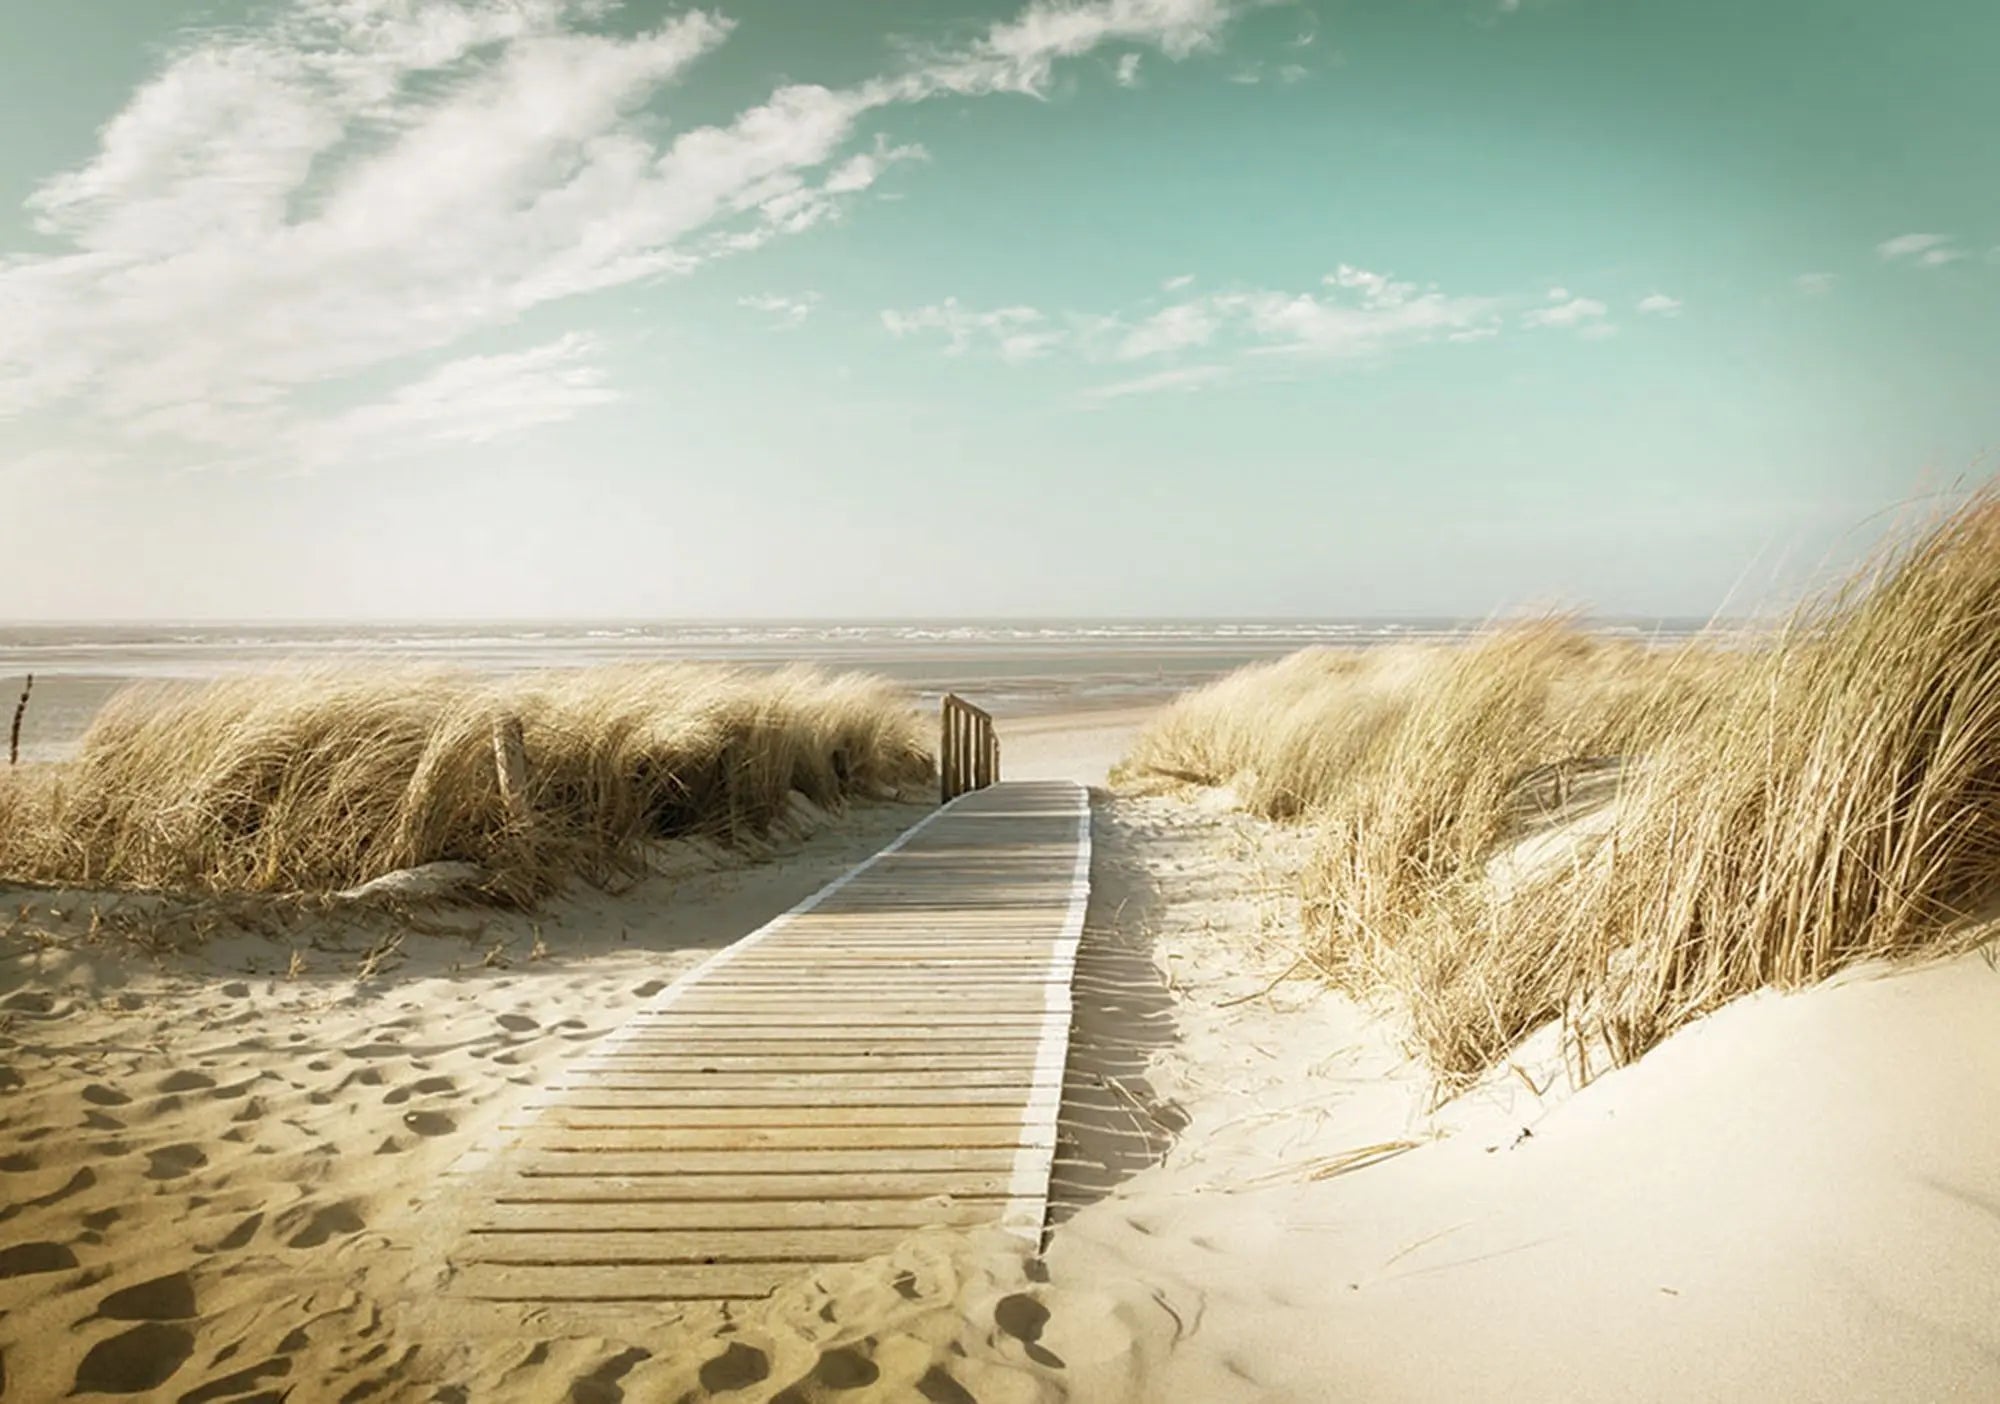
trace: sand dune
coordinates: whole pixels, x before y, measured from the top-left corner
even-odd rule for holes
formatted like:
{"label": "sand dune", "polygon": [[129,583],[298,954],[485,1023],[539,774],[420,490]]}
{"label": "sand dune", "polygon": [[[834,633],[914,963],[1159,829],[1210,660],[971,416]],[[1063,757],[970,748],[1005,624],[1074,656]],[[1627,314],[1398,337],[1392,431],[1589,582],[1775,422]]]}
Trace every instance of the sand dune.
{"label": "sand dune", "polygon": [[758,868],[683,873],[618,896],[570,896],[537,917],[451,911],[425,919],[462,935],[409,932],[369,980],[353,972],[384,939],[376,919],[302,917],[276,934],[217,937],[191,956],[149,957],[115,941],[73,897],[14,891],[3,989],[0,1348],[10,1399],[105,1391],[165,1399],[1206,1401],[1988,1398],[2000,1395],[2000,977],[1982,954],[1893,974],[1865,968],[1798,996],[1755,996],[1685,1030],[1635,1065],[1571,1093],[1548,1037],[1529,1042],[1509,1067],[1440,1108],[1391,1024],[1310,976],[1292,896],[1307,838],[1208,796],[1102,797],[1049,1245],[1039,1261],[1012,1238],[931,1229],[869,1263],[830,1266],[758,1303],[576,1321],[532,1308],[470,1314],[449,1303],[451,1165],[536,1087],[702,951],[753,928],[907,824],[908,808],[873,809]]}

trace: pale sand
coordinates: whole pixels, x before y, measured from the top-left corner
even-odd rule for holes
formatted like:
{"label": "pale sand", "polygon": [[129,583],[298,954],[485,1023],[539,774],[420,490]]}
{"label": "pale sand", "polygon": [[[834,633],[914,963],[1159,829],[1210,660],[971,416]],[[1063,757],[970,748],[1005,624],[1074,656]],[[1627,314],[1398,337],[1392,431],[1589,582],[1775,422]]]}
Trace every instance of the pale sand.
{"label": "pale sand", "polygon": [[[1093,901],[1078,970],[1078,1016],[1047,1260],[1032,1263],[1012,1240],[932,1231],[873,1263],[829,1268],[751,1308],[650,1318],[611,1313],[583,1334],[538,1311],[471,1313],[448,1299],[453,1162],[559,1067],[700,954],[752,929],[891,837],[916,816],[909,806],[864,810],[759,868],[683,872],[620,896],[578,895],[533,916],[439,911],[430,923],[483,923],[470,938],[411,932],[371,981],[352,970],[393,924],[303,921],[278,938],[231,936],[156,965],[85,937],[87,902],[10,892],[0,1000],[0,1352],[8,1398],[60,1398],[77,1385],[213,1398],[378,1399],[1178,1401],[1409,1399],[1977,1399],[2000,1397],[2000,980],[1981,957],[1732,1005],[1631,1067],[1565,1096],[1544,1035],[1511,1071],[1436,1111],[1386,1023],[1289,967],[1299,936],[1290,883],[1303,840],[1206,800],[1099,797]],[[1081,727],[1015,725],[1008,772],[1108,766],[1120,722],[1098,714]],[[282,973],[302,939],[306,970]]]}
{"label": "pale sand", "polygon": [[1072,779],[1094,787],[1106,784],[1111,767],[1129,752],[1141,728],[1159,709],[1157,705],[999,718],[995,725],[1002,742],[1002,771],[1005,778],[1015,780]]}

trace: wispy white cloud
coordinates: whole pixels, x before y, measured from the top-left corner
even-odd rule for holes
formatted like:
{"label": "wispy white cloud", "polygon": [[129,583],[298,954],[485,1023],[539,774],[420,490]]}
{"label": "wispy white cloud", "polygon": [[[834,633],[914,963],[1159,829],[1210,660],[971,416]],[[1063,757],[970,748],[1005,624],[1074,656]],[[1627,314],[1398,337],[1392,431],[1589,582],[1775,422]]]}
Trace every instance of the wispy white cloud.
{"label": "wispy white cloud", "polygon": [[1193,274],[1183,274],[1166,278],[1161,284],[1162,290],[1170,292],[1180,290],[1191,285],[1195,280]]}
{"label": "wispy white cloud", "polygon": [[1141,55],[1137,51],[1120,56],[1114,70],[1114,80],[1121,86],[1129,88],[1138,86],[1140,79]]}
{"label": "wispy white cloud", "polygon": [[[1332,358],[1360,357],[1434,340],[1472,341],[1497,332],[1502,304],[1499,299],[1456,295],[1343,264],[1313,292],[1260,290],[1198,295],[1138,314],[1070,312],[1059,319],[1026,305],[976,312],[953,300],[909,311],[884,311],[882,325],[899,338],[926,333],[942,335],[947,354],[962,354],[982,345],[1005,352],[1009,338],[1032,337],[1029,351],[1014,360],[1063,348],[1087,362],[1120,362],[1167,357],[1226,341],[1231,350],[1247,354]],[[1186,284],[1170,279],[1175,291]]]}
{"label": "wispy white cloud", "polygon": [[783,325],[795,326],[804,322],[822,300],[821,294],[815,291],[809,291],[796,295],[769,293],[738,298],[738,305],[768,315]]}
{"label": "wispy white cloud", "polygon": [[963,307],[955,297],[942,302],[909,311],[884,310],[881,314],[882,326],[899,339],[931,332],[944,334],[946,355],[961,355],[977,346],[987,346],[1011,362],[1037,358],[1061,343],[1066,333],[1051,326],[1042,311],[1029,306],[1013,306],[980,312]]}
{"label": "wispy white cloud", "polygon": [[1643,297],[1636,305],[1636,309],[1640,314],[1671,316],[1677,316],[1683,308],[1683,300],[1658,292]]}
{"label": "wispy white cloud", "polygon": [[1311,71],[1306,65],[1295,62],[1267,64],[1257,60],[1240,64],[1227,74],[1228,81],[1239,85],[1256,86],[1271,80],[1283,85],[1295,84],[1307,78]]}
{"label": "wispy white cloud", "polygon": [[1161,371],[1090,388],[1082,393],[1082,398],[1088,401],[1106,401],[1134,396],[1174,392],[1190,392],[1216,383],[1228,377],[1228,367],[1214,364],[1202,364]]}
{"label": "wispy white cloud", "polygon": [[1794,286],[1802,293],[1812,296],[1822,295],[1830,291],[1835,282],[1835,275],[1828,272],[1808,272],[1797,275],[1793,280]]}
{"label": "wispy white cloud", "polygon": [[[899,71],[846,88],[791,83],[733,117],[708,126],[663,127],[652,104],[732,32],[731,20],[694,10],[637,32],[604,28],[607,0],[297,0],[259,23],[191,33],[105,127],[91,159],[42,183],[27,200],[35,231],[56,250],[0,254],[0,419],[65,408],[117,428],[151,459],[171,444],[253,456],[288,450],[313,414],[305,390],[461,347],[553,302],[694,268],[830,222],[920,148],[888,142],[852,149],[864,118],[940,94],[1044,93],[1058,63],[1114,41],[1179,59],[1215,46],[1238,0],[1039,0],[960,48],[920,55]],[[393,390],[381,403],[387,420],[417,412]]]}
{"label": "wispy white cloud", "polygon": [[425,443],[486,443],[564,420],[620,398],[608,385],[597,359],[600,348],[593,338],[573,333],[522,352],[461,358],[447,364],[379,401],[296,429],[289,445],[299,466],[322,467],[357,456],[409,450]]}
{"label": "wispy white cloud", "polygon": [[1885,240],[1877,246],[1878,255],[1887,262],[1905,261],[1925,266],[1936,266],[1956,261],[1964,257],[1963,251],[1954,245],[1949,236],[1927,233],[1908,233]]}
{"label": "wispy white cloud", "polygon": [[1140,359],[1202,345],[1212,337],[1221,325],[1221,318],[1217,310],[1201,300],[1170,306],[1147,318],[1124,335],[1113,354],[1120,360]]}
{"label": "wispy white cloud", "polygon": [[1491,326],[1499,314],[1500,302],[1494,298],[1446,294],[1434,286],[1424,287],[1344,264],[1322,281],[1327,292],[1295,294],[1268,292],[1224,295],[1212,300],[1219,308],[1242,314],[1263,344],[1259,350],[1290,354],[1347,357],[1374,354],[1395,346],[1444,339],[1465,339],[1462,334]]}
{"label": "wispy white cloud", "polygon": [[1555,287],[1548,292],[1548,305],[1528,311],[1522,318],[1523,325],[1532,327],[1585,328],[1594,324],[1601,325],[1608,312],[1608,306],[1599,300],[1580,295],[1574,296],[1564,287]]}

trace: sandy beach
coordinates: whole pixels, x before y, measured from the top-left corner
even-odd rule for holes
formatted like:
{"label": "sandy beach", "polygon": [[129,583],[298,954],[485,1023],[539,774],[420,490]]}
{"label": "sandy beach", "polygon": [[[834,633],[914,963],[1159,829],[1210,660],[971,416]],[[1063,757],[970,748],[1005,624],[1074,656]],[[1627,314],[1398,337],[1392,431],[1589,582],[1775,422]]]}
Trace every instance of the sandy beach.
{"label": "sandy beach", "polygon": [[[1121,795],[1102,790],[1046,1259],[1013,1240],[932,1229],[876,1261],[829,1268],[759,1304],[566,1326],[542,1310],[472,1316],[446,1302],[452,1164],[557,1071],[699,956],[741,936],[899,833],[924,806],[876,804],[812,834],[783,834],[766,863],[683,844],[666,871],[619,895],[574,891],[534,912],[294,913],[162,952],[158,919],[74,893],[9,890],[4,1012],[5,1247],[0,1344],[10,1399],[99,1392],[162,1398],[1242,1400],[1979,1398],[2000,1390],[2000,1116],[1999,984],[1990,949],[1912,970],[1864,970],[1802,994],[1746,999],[1573,1095],[1549,1043],[1440,1106],[1388,1020],[1329,988],[1298,961],[1300,832],[1236,811],[1229,793]],[[1014,722],[1003,742],[1023,771],[1103,779],[1143,716],[1096,713]]]}
{"label": "sandy beach", "polygon": [[2000,1404],[2000,180],[2000,3],[1617,5],[1546,0],[970,0],[795,4],[629,0],[14,0],[0,15],[0,1404]]}

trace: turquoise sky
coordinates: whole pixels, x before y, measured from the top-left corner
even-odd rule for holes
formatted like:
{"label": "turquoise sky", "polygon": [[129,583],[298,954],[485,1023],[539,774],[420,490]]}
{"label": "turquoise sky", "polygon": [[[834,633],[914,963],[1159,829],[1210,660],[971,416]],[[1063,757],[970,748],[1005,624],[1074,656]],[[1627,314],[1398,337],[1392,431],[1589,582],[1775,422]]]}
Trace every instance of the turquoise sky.
{"label": "turquoise sky", "polygon": [[766,0],[707,11],[583,0],[312,0],[287,7],[102,0],[0,9],[0,509],[9,571],[0,613],[17,618],[881,615],[1461,615],[1558,602],[1622,613],[1700,614],[1784,596],[1867,547],[1898,503],[1987,477],[2000,427],[2000,6],[1839,0],[1392,0],[1256,5],[1209,0],[1004,4]]}

